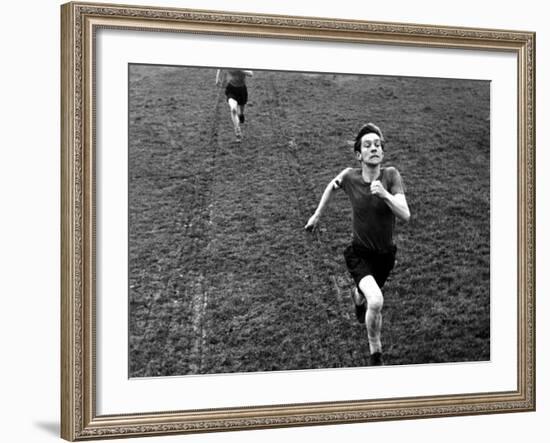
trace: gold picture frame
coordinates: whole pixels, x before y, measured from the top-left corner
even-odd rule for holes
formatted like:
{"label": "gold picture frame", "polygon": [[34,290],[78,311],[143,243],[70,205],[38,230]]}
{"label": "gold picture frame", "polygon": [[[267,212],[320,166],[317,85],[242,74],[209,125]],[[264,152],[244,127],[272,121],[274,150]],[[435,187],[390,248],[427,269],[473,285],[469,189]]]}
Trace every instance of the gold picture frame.
{"label": "gold picture frame", "polygon": [[[372,22],[334,19],[115,5],[72,2],[61,6],[62,145],[61,190],[61,288],[61,437],[71,441],[104,438],[174,434],[344,423],[526,411],[535,411],[535,34],[531,32]],[[95,120],[94,71],[95,32],[101,28],[124,30],[170,32],[338,42],[349,42],[432,48],[471,49],[513,53],[517,55],[518,174],[517,313],[517,390],[468,394],[295,404],[143,413],[128,411],[119,415],[96,415],[95,332],[96,249],[95,214]]]}

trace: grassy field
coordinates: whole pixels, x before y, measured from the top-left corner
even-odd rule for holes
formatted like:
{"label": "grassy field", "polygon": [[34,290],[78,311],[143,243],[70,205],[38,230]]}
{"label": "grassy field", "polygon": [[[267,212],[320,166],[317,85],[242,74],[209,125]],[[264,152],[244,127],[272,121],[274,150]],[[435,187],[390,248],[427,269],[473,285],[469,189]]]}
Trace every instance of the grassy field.
{"label": "grassy field", "polygon": [[352,285],[341,254],[350,237],[350,209],[344,192],[334,199],[315,236],[302,229],[314,210],[326,184],[343,168],[356,165],[349,142],[363,123],[373,121],[383,129],[387,141],[385,164],[397,167],[403,177],[412,218],[408,224],[396,223],[397,264],[385,287],[383,341],[386,363],[391,365],[489,360],[490,356],[490,164],[489,82],[458,80],[306,74],[256,71],[250,82],[243,142],[235,142],[223,89],[215,87],[215,69],[131,65],[130,71],[129,162],[129,355],[130,377],[349,367],[368,365],[367,330],[355,321],[350,296]]}

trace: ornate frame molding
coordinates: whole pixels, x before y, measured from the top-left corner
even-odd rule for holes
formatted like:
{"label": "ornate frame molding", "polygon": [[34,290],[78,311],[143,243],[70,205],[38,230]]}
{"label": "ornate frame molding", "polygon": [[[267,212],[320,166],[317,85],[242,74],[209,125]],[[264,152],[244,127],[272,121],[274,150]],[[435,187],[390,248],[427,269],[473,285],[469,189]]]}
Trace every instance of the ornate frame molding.
{"label": "ornate frame molding", "polygon": [[[492,30],[409,24],[384,23],[254,14],[81,3],[69,3],[62,6],[61,70],[62,80],[62,161],[61,192],[62,280],[61,436],[70,441],[100,438],[328,424],[525,411],[535,410],[535,34],[530,32]],[[111,416],[97,416],[95,410],[95,273],[94,68],[94,31],[101,27],[162,32],[178,32],[299,39],[455,48],[469,48],[514,52],[518,58],[518,380],[517,391],[467,395],[289,405]]]}

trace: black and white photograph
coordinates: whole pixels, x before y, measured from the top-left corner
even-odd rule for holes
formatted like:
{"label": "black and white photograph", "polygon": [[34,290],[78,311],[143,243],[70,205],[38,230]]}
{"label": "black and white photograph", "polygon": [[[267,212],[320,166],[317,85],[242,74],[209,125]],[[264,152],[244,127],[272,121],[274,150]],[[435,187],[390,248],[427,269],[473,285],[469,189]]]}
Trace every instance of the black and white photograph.
{"label": "black and white photograph", "polygon": [[128,65],[128,361],[130,378],[430,364],[491,361],[490,239],[491,175],[491,82],[487,80],[265,70],[252,66],[220,67],[132,64]]}

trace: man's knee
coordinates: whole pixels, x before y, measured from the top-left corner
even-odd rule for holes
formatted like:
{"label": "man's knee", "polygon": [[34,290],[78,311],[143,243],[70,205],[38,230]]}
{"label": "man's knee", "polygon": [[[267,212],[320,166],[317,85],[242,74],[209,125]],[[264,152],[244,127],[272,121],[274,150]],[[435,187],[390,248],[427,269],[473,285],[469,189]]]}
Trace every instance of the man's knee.
{"label": "man's knee", "polygon": [[231,98],[229,99],[228,100],[228,104],[232,113],[237,113],[238,105],[237,101],[235,99]]}
{"label": "man's knee", "polygon": [[374,278],[370,275],[363,278],[359,283],[359,287],[365,296],[367,303],[368,309],[376,311],[381,311],[383,306],[384,298],[383,300],[383,295]]}
{"label": "man's knee", "polygon": [[382,294],[380,293],[381,294],[370,297],[367,297],[367,308],[370,309],[375,312],[381,312],[383,307],[383,302],[384,302]]}

